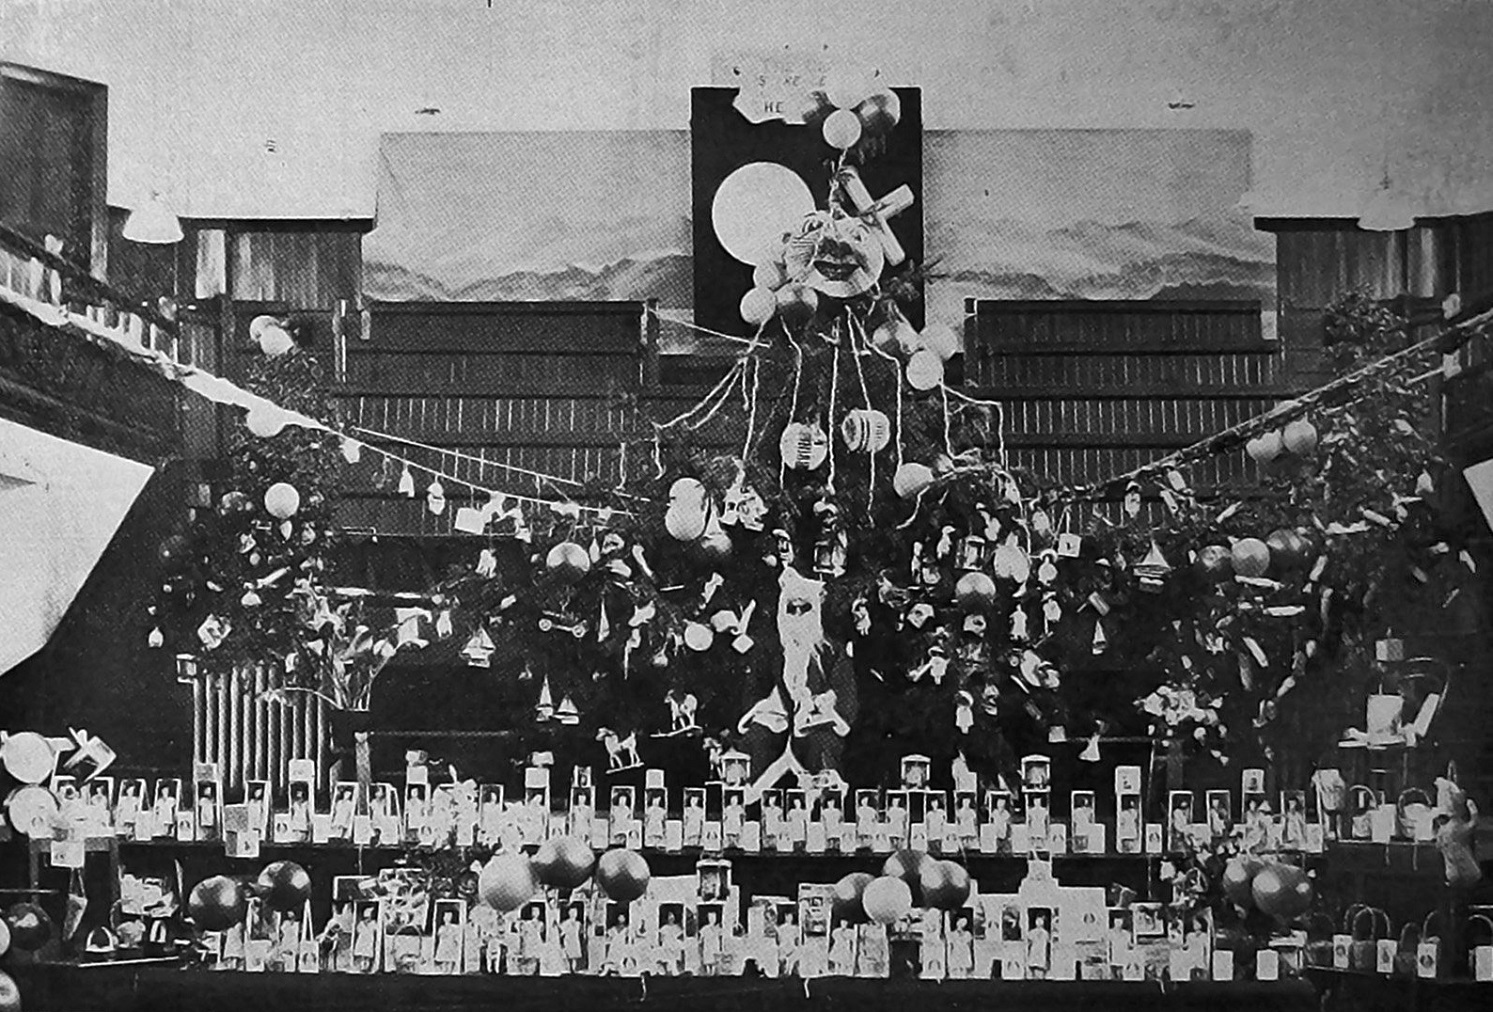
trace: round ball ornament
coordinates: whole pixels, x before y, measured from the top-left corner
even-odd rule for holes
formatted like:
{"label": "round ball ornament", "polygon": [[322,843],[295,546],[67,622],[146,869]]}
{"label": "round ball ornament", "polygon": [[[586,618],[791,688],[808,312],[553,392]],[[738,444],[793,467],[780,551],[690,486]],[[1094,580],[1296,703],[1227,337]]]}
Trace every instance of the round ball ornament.
{"label": "round ball ornament", "polygon": [[257,887],[268,907],[273,910],[282,911],[299,910],[309,898],[311,887],[310,876],[301,864],[286,860],[271,862],[262,870],[257,880]]}
{"label": "round ball ornament", "polygon": [[278,520],[287,520],[300,509],[301,499],[299,492],[293,485],[285,482],[277,482],[266,490],[263,500],[266,511]]}
{"label": "round ball ornament", "polygon": [[1262,577],[1269,568],[1271,559],[1271,551],[1264,542],[1256,538],[1244,538],[1235,542],[1231,549],[1231,560],[1234,573],[1239,576],[1255,578]]}
{"label": "round ball ornament", "polygon": [[1262,862],[1250,856],[1242,855],[1230,859],[1225,866],[1222,875],[1222,887],[1229,900],[1237,905],[1246,909],[1252,908],[1254,903],[1252,889],[1253,879],[1262,866]]}
{"label": "round ball ornament", "polygon": [[295,342],[289,333],[276,322],[263,328],[259,337],[259,345],[262,352],[268,357],[275,358],[290,352],[295,347]]}
{"label": "round ball ornament", "polygon": [[596,880],[609,898],[622,903],[629,903],[641,897],[646,891],[651,875],[649,867],[643,856],[632,850],[612,849],[603,854],[596,864]]}
{"label": "round ball ornament", "polygon": [[671,536],[678,540],[687,542],[697,540],[705,531],[709,518],[709,507],[705,486],[696,479],[687,477],[676,480],[669,490],[669,505],[665,517],[665,528]]}
{"label": "round ball ornament", "polygon": [[484,902],[500,912],[506,912],[518,909],[532,897],[537,888],[537,880],[532,863],[528,857],[521,854],[511,853],[498,855],[490,859],[482,869],[478,881],[478,892]]}
{"label": "round ball ornament", "polygon": [[777,298],[772,289],[764,287],[754,287],[742,297],[739,308],[743,321],[752,326],[761,326],[770,321],[777,311]]}
{"label": "round ball ornament", "polygon": [[914,390],[925,391],[933,389],[943,382],[945,373],[943,360],[932,350],[924,348],[915,352],[908,361],[905,371],[907,381]]}
{"label": "round ball ornament", "polygon": [[707,652],[714,643],[715,634],[711,626],[700,622],[687,622],[684,628],[683,637],[685,646],[693,652]]}
{"label": "round ball ornament", "polygon": [[934,479],[933,471],[926,464],[907,462],[899,466],[893,476],[893,488],[901,498],[912,498],[930,486]]}
{"label": "round ball ornament", "polygon": [[959,605],[969,611],[986,610],[994,604],[997,594],[997,588],[993,579],[986,573],[979,571],[971,571],[962,575],[955,584],[954,592],[955,598]]}
{"label": "round ball ornament", "polygon": [[203,931],[223,931],[235,926],[244,920],[247,910],[247,894],[240,882],[226,875],[217,875],[202,880],[193,887],[188,897],[188,911],[195,925]]}
{"label": "round ball ornament", "polygon": [[874,92],[866,97],[855,107],[855,111],[861,122],[865,132],[873,135],[886,133],[895,128],[900,120],[901,113],[900,98],[892,91],[888,89]]}
{"label": "round ball ornament", "polygon": [[1257,464],[1266,464],[1277,458],[1284,449],[1284,445],[1281,434],[1276,431],[1270,431],[1246,442],[1246,452]]}
{"label": "round ball ornament", "polygon": [[1310,560],[1311,545],[1304,536],[1293,529],[1284,528],[1272,532],[1265,540],[1272,561],[1281,568],[1289,570],[1302,567]]}
{"label": "round ball ornament", "polygon": [[868,70],[852,67],[835,67],[827,73],[824,82],[824,94],[831,104],[842,110],[853,110],[870,95],[874,87],[874,77]]}
{"label": "round ball ornament", "polygon": [[8,923],[2,918],[0,918],[0,957],[3,957],[10,947],[11,941]]}
{"label": "round ball ornament", "polygon": [[591,563],[587,550],[578,543],[571,541],[562,541],[553,546],[547,554],[546,565],[548,570],[566,582],[575,582],[585,576],[589,571]]}
{"label": "round ball ornament", "polygon": [[894,923],[910,911],[913,903],[912,890],[902,878],[884,875],[875,879],[866,885],[862,895],[862,903],[866,913],[873,921],[882,924]]}
{"label": "round ball ornament", "polygon": [[787,325],[801,325],[808,322],[814,315],[818,308],[818,293],[812,288],[804,284],[790,283],[775,292],[778,313]]}
{"label": "round ball ornament", "polygon": [[916,900],[920,895],[921,877],[924,866],[931,861],[926,852],[903,848],[896,851],[885,860],[882,869],[882,875],[900,879],[908,885]]}
{"label": "round ball ornament", "polygon": [[21,1012],[22,1006],[20,991],[18,986],[14,979],[7,973],[0,971],[0,1012]]}
{"label": "round ball ornament", "polygon": [[838,109],[826,118],[822,127],[823,137],[827,144],[842,151],[853,147],[860,140],[862,133],[862,123],[855,113],[846,109]]}
{"label": "round ball ornament", "polygon": [[754,289],[774,290],[786,283],[787,278],[783,265],[778,262],[768,261],[757,265],[753,271],[753,281]]}
{"label": "round ball ornament", "polygon": [[878,453],[890,444],[891,434],[891,422],[885,413],[875,409],[854,409],[848,412],[841,425],[841,437],[850,451],[871,454]]}
{"label": "round ball ornament", "polygon": [[828,436],[817,423],[792,422],[786,425],[780,438],[780,451],[785,467],[796,470],[815,470],[825,462],[828,454]]}
{"label": "round ball ornament", "polygon": [[923,347],[937,355],[941,361],[946,362],[954,357],[960,351],[960,341],[953,328],[941,321],[926,326],[920,335]]}
{"label": "round ball ornament", "polygon": [[1271,863],[1262,868],[1254,877],[1251,886],[1252,897],[1256,906],[1264,913],[1286,920],[1296,917],[1308,910],[1314,897],[1314,891],[1309,878],[1304,871],[1293,866],[1279,863]]}
{"label": "round ball ornament", "polygon": [[876,877],[864,872],[853,872],[843,877],[834,885],[832,897],[832,916],[849,923],[857,923],[866,920],[866,912],[863,902],[863,895],[866,888]]}
{"label": "round ball ornament", "polygon": [[1222,545],[1208,545],[1198,552],[1197,565],[1204,575],[1213,580],[1219,582],[1229,579],[1233,573],[1233,559],[1231,549]]}
{"label": "round ball ornament", "polygon": [[595,855],[588,843],[576,837],[567,836],[547,840],[536,852],[531,863],[540,881],[544,884],[567,890],[574,889],[585,883],[592,875],[596,864]]}
{"label": "round ball ornament", "polygon": [[39,905],[29,902],[18,902],[5,911],[4,918],[9,929],[11,945],[17,950],[33,952],[45,945],[52,935],[53,926],[51,918]]}
{"label": "round ball ornament", "polygon": [[28,783],[10,792],[5,801],[6,816],[14,829],[34,840],[50,839],[59,816],[59,805],[55,795],[45,787]]}
{"label": "round ball ornament", "polygon": [[1283,446],[1286,451],[1299,456],[1304,456],[1313,452],[1318,444],[1318,433],[1316,428],[1308,419],[1300,418],[1288,423],[1282,433]]}
{"label": "round ball ornament", "polygon": [[39,732],[21,731],[7,736],[0,746],[0,763],[11,777],[23,784],[39,784],[52,775],[56,757],[52,745]]}
{"label": "round ball ornament", "polygon": [[923,866],[920,878],[921,890],[925,906],[939,910],[952,911],[961,908],[969,898],[971,887],[969,874],[963,866],[948,860],[929,860]]}
{"label": "round ball ornament", "polygon": [[245,425],[254,436],[261,438],[272,438],[282,432],[288,423],[289,419],[287,414],[279,409],[269,406],[256,406],[249,409],[245,418]]}

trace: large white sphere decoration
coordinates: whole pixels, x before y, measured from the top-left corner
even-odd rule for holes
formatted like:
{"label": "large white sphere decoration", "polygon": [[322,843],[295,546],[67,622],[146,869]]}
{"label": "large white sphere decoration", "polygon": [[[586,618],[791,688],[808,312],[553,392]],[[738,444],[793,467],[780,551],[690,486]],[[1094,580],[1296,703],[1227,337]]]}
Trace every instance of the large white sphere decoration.
{"label": "large white sphere decoration", "polygon": [[264,496],[264,504],[267,511],[276,519],[287,520],[298,511],[300,504],[300,494],[295,487],[285,482],[277,482],[267,489]]}
{"label": "large white sphere decoration", "polygon": [[740,315],[747,324],[759,326],[771,320],[777,309],[777,301],[775,293],[768,287],[754,287],[745,294],[740,303]]}
{"label": "large white sphere decoration", "polygon": [[294,346],[294,341],[288,332],[277,324],[272,324],[263,328],[260,334],[259,343],[262,352],[269,357],[278,357],[289,352]]}
{"label": "large white sphere decoration", "polygon": [[814,210],[814,200],[808,184],[794,171],[778,163],[753,162],[736,169],[719,185],[712,204],[712,222],[717,239],[730,255],[743,263],[754,265],[772,260],[771,250],[780,245],[783,234],[794,229],[803,218]]}
{"label": "large white sphere decoration", "polygon": [[832,147],[842,150],[851,149],[860,139],[863,128],[859,119],[853,112],[846,109],[838,109],[827,117],[823,125],[822,130],[825,141]]}
{"label": "large white sphere decoration", "polygon": [[903,498],[911,498],[931,485],[935,477],[931,468],[923,464],[914,462],[906,462],[898,467],[893,477],[894,490]]}
{"label": "large white sphere decoration", "polygon": [[825,94],[830,103],[842,110],[852,110],[871,93],[875,86],[873,73],[863,68],[843,66],[834,68],[826,75],[824,88]]}
{"label": "large white sphere decoration", "polygon": [[758,264],[753,271],[753,286],[772,290],[781,287],[787,280],[783,264],[769,260]]}
{"label": "large white sphere decoration", "polygon": [[38,784],[51,777],[55,766],[55,750],[43,735],[29,731],[21,731],[8,736],[4,744],[0,746],[0,762],[12,777],[24,784]]}
{"label": "large white sphere decoration", "polygon": [[925,348],[914,353],[909,360],[906,367],[906,377],[909,384],[914,390],[927,391],[936,387],[944,380],[944,369],[943,360],[931,350]]}
{"label": "large white sphere decoration", "polygon": [[288,417],[285,412],[271,406],[256,406],[248,411],[245,421],[246,426],[253,435],[260,438],[271,438],[282,432],[288,423]]}
{"label": "large white sphere decoration", "polygon": [[911,911],[912,895],[909,885],[900,878],[883,875],[872,880],[865,888],[862,895],[862,901],[866,914],[874,921],[881,924],[893,923]]}
{"label": "large white sphere decoration", "polygon": [[958,354],[961,347],[959,337],[947,323],[935,322],[925,327],[921,335],[922,346],[938,355],[941,360],[946,362]]}

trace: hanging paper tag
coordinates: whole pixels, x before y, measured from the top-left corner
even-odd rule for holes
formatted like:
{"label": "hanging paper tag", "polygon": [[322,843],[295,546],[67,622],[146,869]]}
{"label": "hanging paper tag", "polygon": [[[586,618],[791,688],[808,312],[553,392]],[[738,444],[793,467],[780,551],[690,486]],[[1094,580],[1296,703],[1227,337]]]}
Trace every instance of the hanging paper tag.
{"label": "hanging paper tag", "polygon": [[485,529],[487,522],[487,515],[481,510],[470,507],[461,507],[456,510],[453,525],[456,531],[469,534],[480,534]]}
{"label": "hanging paper tag", "polygon": [[1097,612],[1102,616],[1107,616],[1110,611],[1110,606],[1108,602],[1097,590],[1091,593],[1087,599],[1088,604]]}
{"label": "hanging paper tag", "polygon": [[1244,644],[1260,667],[1269,667],[1269,662],[1267,656],[1258,642],[1252,637],[1247,636],[1242,639]]}
{"label": "hanging paper tag", "polygon": [[1075,558],[1080,555],[1082,543],[1080,536],[1072,533],[1059,534],[1056,543],[1056,551],[1060,557],[1069,558]]}
{"label": "hanging paper tag", "polygon": [[1181,493],[1187,490],[1186,480],[1180,472],[1176,470],[1169,470],[1166,475],[1166,479],[1168,483],[1175,492]]}
{"label": "hanging paper tag", "polygon": [[1175,513],[1178,507],[1176,498],[1172,491],[1163,487],[1158,491],[1159,496],[1170,513]]}

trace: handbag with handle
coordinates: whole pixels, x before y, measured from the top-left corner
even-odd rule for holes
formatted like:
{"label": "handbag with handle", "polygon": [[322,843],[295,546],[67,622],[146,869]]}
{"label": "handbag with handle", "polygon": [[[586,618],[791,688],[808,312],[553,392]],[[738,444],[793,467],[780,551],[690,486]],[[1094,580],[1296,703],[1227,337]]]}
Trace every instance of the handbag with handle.
{"label": "handbag with handle", "polygon": [[1442,946],[1436,912],[1432,911],[1426,917],[1422,925],[1417,951],[1415,971],[1418,978],[1433,979],[1441,976],[1443,963],[1442,954]]}
{"label": "handbag with handle", "polygon": [[1349,788],[1349,839],[1367,841],[1372,837],[1372,813],[1378,806],[1374,791],[1366,785],[1358,784]]}
{"label": "handbag with handle", "polygon": [[1378,962],[1378,944],[1380,940],[1389,936],[1392,930],[1388,915],[1381,909],[1365,905],[1355,913],[1349,927],[1351,935],[1349,968],[1364,972],[1375,972]]}
{"label": "handbag with handle", "polygon": [[1403,925],[1399,934],[1394,961],[1394,975],[1402,977],[1412,977],[1416,975],[1417,962],[1419,957],[1419,946],[1421,939],[1421,926],[1411,919]]}
{"label": "handbag with handle", "polygon": [[1406,840],[1429,840],[1433,838],[1431,823],[1434,812],[1432,800],[1428,792],[1418,787],[1408,787],[1400,793],[1397,804],[1397,835]]}
{"label": "handbag with handle", "polygon": [[1474,925],[1480,925],[1487,930],[1484,939],[1471,942],[1469,960],[1474,980],[1481,982],[1493,982],[1493,918],[1481,913],[1474,913],[1468,919],[1468,937],[1473,938]]}
{"label": "handbag with handle", "polygon": [[1317,967],[1329,967],[1333,965],[1335,948],[1335,936],[1334,925],[1330,917],[1319,911],[1307,920],[1307,937],[1303,950],[1303,965]]}
{"label": "handbag with handle", "polygon": [[1343,970],[1350,969],[1352,964],[1353,923],[1356,914],[1366,906],[1361,903],[1353,903],[1345,909],[1340,928],[1333,936],[1332,968]]}

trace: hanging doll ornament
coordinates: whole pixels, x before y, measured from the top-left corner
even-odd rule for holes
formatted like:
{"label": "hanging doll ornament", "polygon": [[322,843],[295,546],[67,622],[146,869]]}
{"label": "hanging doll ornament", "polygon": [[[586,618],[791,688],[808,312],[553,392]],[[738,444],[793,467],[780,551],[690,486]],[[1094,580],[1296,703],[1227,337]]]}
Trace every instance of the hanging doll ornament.
{"label": "hanging doll ornament", "polygon": [[780,451],[785,467],[796,470],[815,470],[824,463],[828,455],[828,437],[822,428],[816,423],[792,422],[785,426],[780,439]]}
{"label": "hanging doll ornament", "polygon": [[439,480],[432,480],[427,490],[427,509],[434,515],[441,515],[445,511],[447,503],[443,487]]}
{"label": "hanging doll ornament", "polygon": [[1008,580],[1017,584],[1025,584],[1030,575],[1030,559],[1026,551],[1020,546],[1018,536],[1013,533],[995,550],[992,561],[993,574],[999,579]]}
{"label": "hanging doll ornament", "polygon": [[815,547],[814,567],[817,574],[826,578],[838,577],[845,574],[848,550],[848,537],[840,521],[839,507],[826,498],[815,504],[813,511],[820,519],[821,531]]}

